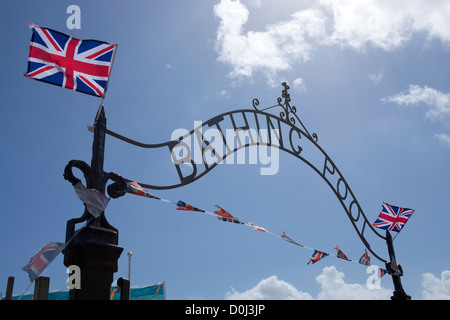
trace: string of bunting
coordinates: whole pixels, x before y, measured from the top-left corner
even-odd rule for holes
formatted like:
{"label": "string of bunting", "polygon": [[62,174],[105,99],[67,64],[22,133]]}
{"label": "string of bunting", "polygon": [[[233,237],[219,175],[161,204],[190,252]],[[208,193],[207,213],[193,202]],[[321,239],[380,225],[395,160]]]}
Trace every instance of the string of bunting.
{"label": "string of bunting", "polygon": [[[336,254],[323,252],[325,251],[315,249],[299,243],[286,235],[284,230],[282,235],[278,235],[261,226],[249,221],[246,223],[242,222],[237,218],[232,215],[220,206],[216,205],[217,210],[210,212],[196,207],[181,200],[176,202],[158,197],[148,192],[135,181],[129,181],[127,184],[127,193],[158,200],[176,205],[176,210],[200,212],[216,217],[221,221],[229,222],[238,224],[249,227],[256,231],[260,231],[266,233],[300,247],[314,251],[307,264],[313,264],[328,256],[334,256],[340,259],[366,266],[370,266],[370,254],[365,250],[364,254],[357,260],[349,259],[337,245],[333,248],[338,252]],[[387,273],[387,270],[379,268],[379,277],[377,280]]]}
{"label": "string of bunting", "polygon": [[[256,231],[260,231],[266,233],[300,247],[314,251],[307,264],[313,264],[323,259],[328,256],[334,256],[340,259],[366,266],[370,266],[370,254],[365,250],[364,254],[357,260],[349,259],[337,245],[333,248],[337,251],[335,254],[312,248],[299,243],[286,235],[284,231],[281,236],[274,233],[263,227],[251,222],[246,223],[242,222],[220,206],[216,205],[217,210],[210,212],[196,207],[183,201],[175,202],[158,197],[149,193],[135,181],[127,181],[127,193],[132,194],[173,204],[177,206],[176,210],[200,212],[216,217],[221,221],[229,222],[249,227]],[[30,281],[30,285],[56,257],[72,240],[83,227],[82,226],[66,243],[50,242],[38,251],[22,269],[29,274]],[[377,219],[372,225],[379,228],[392,231],[396,231],[397,235],[412,215],[415,210],[393,206],[383,202],[382,205],[382,210]],[[107,206],[109,199],[102,193],[94,189],[85,187],[80,181],[74,187],[75,192],[86,208],[92,216],[89,221],[100,216]],[[385,269],[379,268],[379,274],[378,280],[389,272]],[[400,273],[397,269],[396,263],[391,262],[391,266],[394,271]]]}

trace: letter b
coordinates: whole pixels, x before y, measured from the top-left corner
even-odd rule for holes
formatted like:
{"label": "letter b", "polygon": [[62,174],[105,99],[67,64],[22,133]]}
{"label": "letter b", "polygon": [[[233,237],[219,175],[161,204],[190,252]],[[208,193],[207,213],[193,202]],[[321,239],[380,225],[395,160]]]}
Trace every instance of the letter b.
{"label": "letter b", "polygon": [[70,265],[67,269],[67,273],[69,273],[69,277],[66,284],[69,289],[81,289],[81,272],[79,266],[75,265]]}

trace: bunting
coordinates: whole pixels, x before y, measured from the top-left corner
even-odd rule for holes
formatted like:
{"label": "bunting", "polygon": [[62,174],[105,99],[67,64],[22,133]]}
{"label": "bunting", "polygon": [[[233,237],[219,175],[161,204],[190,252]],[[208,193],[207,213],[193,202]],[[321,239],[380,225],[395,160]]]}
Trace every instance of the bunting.
{"label": "bunting", "polygon": [[[307,264],[314,264],[319,261],[330,255],[366,266],[370,266],[370,256],[367,251],[356,261],[348,258],[337,245],[333,248],[337,250],[336,255],[312,248],[306,246],[295,241],[286,235],[284,230],[281,236],[274,234],[267,229],[252,222],[244,223],[242,222],[220,206],[216,205],[217,209],[212,213],[198,208],[183,201],[174,202],[150,194],[135,181],[129,181],[127,184],[127,193],[158,200],[177,205],[176,210],[190,211],[206,213],[215,217],[222,221],[230,222],[244,225],[250,227],[254,230],[266,233],[298,246],[314,251]],[[51,242],[38,251],[36,255],[32,257],[27,265],[21,269],[29,273],[31,283],[46,268],[73,238],[73,236],[66,244],[57,242]],[[105,195],[94,189],[86,188],[79,182],[74,187],[77,194],[84,203],[89,212],[94,216],[99,215],[103,212],[109,200]],[[378,280],[387,273],[397,275],[402,273],[394,260],[389,265],[391,271],[379,268],[379,276]],[[412,209],[407,209],[399,208],[398,212]],[[400,228],[404,226],[405,221]],[[412,214],[412,211],[408,217]]]}
{"label": "bunting", "polygon": [[321,251],[315,250],[314,251],[314,252],[310,259],[309,260],[308,264],[312,263],[313,264],[328,256],[329,254],[326,253]]}
{"label": "bunting", "polygon": [[205,212],[204,210],[197,208],[180,200],[180,201],[177,202],[177,206],[176,210],[194,211],[201,212]]}
{"label": "bunting", "polygon": [[337,256],[338,258],[350,261],[347,257],[337,245],[333,248],[337,250]]}
{"label": "bunting", "polygon": [[377,281],[383,277],[387,272],[388,274],[388,271],[384,269],[380,268],[379,269],[379,277],[374,281]]}
{"label": "bunting", "polygon": [[368,266],[370,265],[370,256],[366,249],[365,252],[361,257],[358,262],[361,264]]}
{"label": "bunting", "polygon": [[303,245],[296,242],[292,239],[290,237],[286,236],[284,230],[283,233],[281,236],[281,238],[293,244],[303,247]]}
{"label": "bunting", "polygon": [[[327,253],[323,251],[308,247],[293,240],[292,238],[288,237],[284,231],[281,236],[275,234],[263,227],[252,222],[243,223],[223,208],[217,205],[216,206],[217,209],[212,212],[207,211],[194,206],[183,201],[174,202],[169,200],[163,199],[150,194],[135,181],[127,183],[127,190],[129,193],[150,198],[159,200],[177,205],[176,210],[200,212],[216,217],[221,221],[230,222],[247,226],[256,231],[260,231],[269,234],[293,244],[310,250],[314,251],[307,264],[313,264],[328,256],[334,256],[341,259],[367,266],[370,266],[370,256],[366,249],[365,252],[358,260],[349,259],[337,245],[333,248],[337,250],[337,254]],[[390,273],[384,269],[379,270],[380,278],[386,273]],[[393,268],[394,272],[398,271]]]}
{"label": "bunting", "polygon": [[219,206],[217,205],[215,206],[219,209],[214,211],[215,212],[213,213],[217,215],[219,220],[229,222],[240,224],[244,224],[235,217],[233,216],[228,212]]}
{"label": "bunting", "polygon": [[267,232],[268,231],[264,228],[258,225],[251,222],[248,222],[247,225],[251,227],[254,230],[263,232]]}
{"label": "bunting", "polygon": [[132,181],[134,182],[128,182],[127,185],[127,192],[133,194],[150,198],[160,200],[160,198],[153,195],[149,193],[144,189],[136,182]]}
{"label": "bunting", "polygon": [[81,201],[85,204],[87,210],[91,214],[97,219],[105,209],[109,201],[109,199],[102,193],[95,189],[91,188],[87,188],[80,182],[79,182],[73,186],[77,195]]}

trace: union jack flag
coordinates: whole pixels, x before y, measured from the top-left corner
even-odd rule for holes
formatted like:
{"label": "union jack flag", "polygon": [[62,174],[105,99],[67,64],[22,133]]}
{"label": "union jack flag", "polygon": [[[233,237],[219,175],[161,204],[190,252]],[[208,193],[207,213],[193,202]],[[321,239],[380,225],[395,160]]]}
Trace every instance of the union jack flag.
{"label": "union jack flag", "polygon": [[198,208],[186,203],[186,202],[179,200],[181,201],[178,201],[176,210],[194,211],[201,212],[206,212],[203,210]]}
{"label": "union jack flag", "polygon": [[311,263],[313,264],[328,256],[329,254],[326,253],[321,251],[315,250],[309,261],[307,264]]}
{"label": "union jack flag", "polygon": [[283,235],[282,233],[281,238],[289,242],[299,246],[303,247],[303,245],[298,243],[291,238],[284,234],[286,233],[283,231]]}
{"label": "union jack flag", "polygon": [[333,248],[337,250],[337,256],[338,258],[350,261],[340,248],[337,245]]}
{"label": "union jack flag", "polygon": [[359,260],[359,263],[364,265],[369,266],[370,264],[370,256],[366,249],[364,254],[363,254]]}
{"label": "union jack flag", "polygon": [[160,198],[149,193],[143,188],[135,181],[129,181],[131,182],[127,182],[127,192],[133,194],[141,196],[146,197],[153,199],[161,200]]}
{"label": "union jack flag", "polygon": [[102,193],[95,189],[91,188],[87,188],[80,182],[79,182],[73,186],[76,194],[79,198],[85,205],[88,212],[92,214],[97,219],[104,211],[109,201],[109,199]]}
{"label": "union jack flag", "polygon": [[249,221],[247,224],[248,226],[252,227],[253,230],[258,231],[267,232],[267,230],[265,228],[258,225],[254,223]]}
{"label": "union jack flag", "polygon": [[379,228],[391,231],[399,232],[411,216],[413,214],[414,210],[406,208],[396,207],[398,206],[393,206],[383,202],[382,205],[382,211],[379,215],[377,219],[372,225]]}
{"label": "union jack flag", "polygon": [[388,273],[388,271],[384,269],[380,268],[379,269],[379,277],[374,281],[377,281],[383,277],[384,275]]}
{"label": "union jack flag", "polygon": [[45,82],[73,90],[96,96],[103,97],[107,86],[113,59],[117,44],[113,44],[95,40],[80,40],[54,30],[46,28],[42,28],[32,24],[30,26],[33,32],[30,47],[26,77]]}
{"label": "union jack flag", "polygon": [[25,266],[21,268],[21,269],[29,274],[30,281],[33,282],[44,270],[56,257],[64,248],[65,244],[57,242],[50,242],[42,248],[32,257],[30,259],[29,263]]}
{"label": "union jack flag", "polygon": [[219,206],[217,204],[216,207],[220,210],[215,210],[214,213],[217,217],[218,219],[222,221],[235,223],[240,224],[244,224],[235,217],[233,216],[228,212]]}

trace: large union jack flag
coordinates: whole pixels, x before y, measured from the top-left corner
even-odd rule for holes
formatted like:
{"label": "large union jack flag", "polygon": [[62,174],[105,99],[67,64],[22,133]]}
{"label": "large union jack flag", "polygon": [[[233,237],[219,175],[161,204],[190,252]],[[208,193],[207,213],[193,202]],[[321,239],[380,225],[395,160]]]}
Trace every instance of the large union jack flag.
{"label": "large union jack flag", "polygon": [[32,24],[30,26],[33,32],[30,47],[30,51],[28,59],[28,70],[24,76],[73,90],[96,96],[103,97],[108,84],[108,80],[111,70],[112,62],[117,45],[95,40],[82,40],[74,38],[62,33],[46,28],[42,28]]}
{"label": "large union jack flag", "polygon": [[383,202],[382,205],[382,211],[379,215],[377,219],[372,225],[379,228],[391,231],[399,232],[407,221],[411,216],[413,214],[414,210],[406,208],[396,207],[398,206],[393,206]]}

